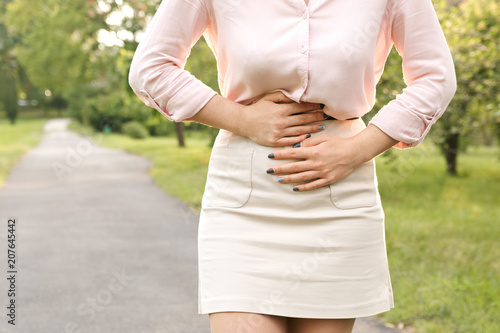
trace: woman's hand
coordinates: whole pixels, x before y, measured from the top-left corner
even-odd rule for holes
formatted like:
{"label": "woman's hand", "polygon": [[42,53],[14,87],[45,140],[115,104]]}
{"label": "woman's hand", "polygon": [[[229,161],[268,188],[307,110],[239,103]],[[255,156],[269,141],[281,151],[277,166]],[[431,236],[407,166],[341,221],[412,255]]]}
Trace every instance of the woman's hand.
{"label": "woman's hand", "polygon": [[270,168],[266,172],[278,176],[277,180],[281,183],[302,183],[294,187],[294,191],[301,191],[312,190],[338,181],[346,177],[361,164],[373,158],[397,143],[397,141],[388,136],[374,125],[370,125],[352,138],[344,138],[329,134],[322,134],[303,140],[298,147],[274,152],[268,156],[276,160],[287,159],[295,159],[299,160]]}
{"label": "woman's hand", "polygon": [[344,138],[329,134],[321,134],[302,141],[300,147],[281,150],[274,153],[270,157],[278,160],[283,159],[297,159],[298,161],[288,163],[273,167],[266,172],[278,176],[277,180],[281,183],[303,183],[294,187],[294,191],[299,191],[312,190],[335,182],[344,178],[352,172],[355,168],[361,164],[360,160],[355,154],[352,146],[353,140],[349,138]]}
{"label": "woman's hand", "polygon": [[262,145],[276,147],[290,146],[307,138],[310,133],[317,133],[325,128],[319,123],[315,124],[311,123],[323,120],[324,114],[319,104],[313,103],[297,103],[287,97],[280,91],[264,95],[249,105],[243,105],[230,100],[219,95],[215,95],[202,109],[189,119],[210,126],[222,129],[247,137],[257,143]]}
{"label": "woman's hand", "polygon": [[311,123],[324,120],[324,113],[322,112],[320,104],[312,103],[297,103],[287,97],[281,92],[274,92],[265,95],[254,103],[243,108],[243,121],[239,134],[243,135],[255,142],[261,145],[277,147],[292,145],[307,138],[309,133],[315,133],[324,129],[324,125]]}

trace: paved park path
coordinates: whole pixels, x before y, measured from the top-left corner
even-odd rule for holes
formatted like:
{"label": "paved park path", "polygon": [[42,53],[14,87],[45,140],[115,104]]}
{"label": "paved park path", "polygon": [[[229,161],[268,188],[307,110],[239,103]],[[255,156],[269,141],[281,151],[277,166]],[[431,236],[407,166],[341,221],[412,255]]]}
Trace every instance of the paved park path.
{"label": "paved park path", "polygon": [[[56,119],[46,122],[43,141],[19,161],[0,190],[0,309],[0,332],[47,333],[210,333],[208,315],[197,315],[197,216],[178,200],[167,195],[158,188],[148,174],[151,163],[146,159],[117,150],[103,148],[88,139],[66,130],[68,119]],[[7,274],[7,222],[10,217],[16,220],[16,273]],[[356,322],[355,333],[396,333],[373,319],[363,319]],[[15,326],[8,324],[7,308],[11,298],[7,294],[11,286],[7,278],[14,275],[15,297]]]}

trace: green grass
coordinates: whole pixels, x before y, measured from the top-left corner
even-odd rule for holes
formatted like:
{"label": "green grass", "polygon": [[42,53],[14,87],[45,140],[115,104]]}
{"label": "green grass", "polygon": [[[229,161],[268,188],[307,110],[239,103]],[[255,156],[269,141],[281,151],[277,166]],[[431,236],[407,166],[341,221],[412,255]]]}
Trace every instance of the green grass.
{"label": "green grass", "polygon": [[3,184],[11,169],[20,158],[28,151],[39,143],[43,133],[43,126],[47,119],[19,119],[15,125],[11,125],[6,119],[0,117],[0,186]]}
{"label": "green grass", "polygon": [[408,323],[416,327],[418,332],[499,332],[498,315],[500,311],[500,204],[500,162],[497,149],[475,149],[459,157],[459,176],[451,177],[444,173],[444,160],[435,149],[428,146],[398,152],[399,171],[386,164],[382,158],[377,162],[380,188],[386,214],[386,230],[391,273],[395,296],[396,308],[384,315],[386,321]]}
{"label": "green grass", "polygon": [[[500,164],[498,148],[471,149],[459,157],[459,177],[446,176],[443,156],[431,145],[423,144],[413,149],[393,151],[397,163],[391,163],[388,157],[378,157],[377,164],[379,185],[386,215],[386,230],[390,269],[395,297],[395,309],[382,315],[387,322],[402,323],[415,327],[417,333],[469,333],[473,332],[498,333],[498,316],[500,310]],[[113,134],[102,140],[105,146],[118,148],[150,158],[154,163],[151,174],[160,187],[199,210],[210,150],[202,138],[187,139],[188,148],[178,148],[174,138],[151,138],[144,140],[136,140]]]}

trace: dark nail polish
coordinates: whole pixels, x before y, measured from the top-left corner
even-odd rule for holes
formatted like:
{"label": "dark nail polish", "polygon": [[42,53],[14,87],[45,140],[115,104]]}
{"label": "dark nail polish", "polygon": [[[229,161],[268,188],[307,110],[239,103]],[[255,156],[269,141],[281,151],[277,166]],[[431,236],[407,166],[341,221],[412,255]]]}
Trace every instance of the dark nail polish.
{"label": "dark nail polish", "polygon": [[320,108],[322,109],[326,106],[324,104],[320,104]]}
{"label": "dark nail polish", "polygon": [[319,130],[323,130],[327,127],[324,125],[319,125],[318,128]]}
{"label": "dark nail polish", "polygon": [[284,182],[284,178],[276,178],[276,181],[281,183]]}
{"label": "dark nail polish", "polygon": [[271,154],[268,155],[268,158],[272,159],[275,158],[275,155],[271,153]]}
{"label": "dark nail polish", "polygon": [[297,148],[301,147],[301,143],[299,142],[297,143],[292,146],[293,148]]}
{"label": "dark nail polish", "polygon": [[267,174],[272,174],[276,171],[273,169],[269,169],[265,172],[267,172]]}
{"label": "dark nail polish", "polygon": [[307,134],[306,139],[311,137],[311,134]]}
{"label": "dark nail polish", "polygon": [[294,187],[293,190],[294,191],[296,192],[299,191],[299,188]]}
{"label": "dark nail polish", "polygon": [[323,114],[323,119],[328,119],[330,116],[326,114]]}

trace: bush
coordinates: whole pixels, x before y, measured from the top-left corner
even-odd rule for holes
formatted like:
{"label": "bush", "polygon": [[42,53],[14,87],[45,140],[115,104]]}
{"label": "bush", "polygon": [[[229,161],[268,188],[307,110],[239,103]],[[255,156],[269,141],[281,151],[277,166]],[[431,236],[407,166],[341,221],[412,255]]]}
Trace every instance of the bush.
{"label": "bush", "polygon": [[155,112],[148,120],[145,124],[151,136],[167,136],[175,134],[175,123],[172,121],[170,121],[161,115],[158,111],[154,110]]}
{"label": "bush", "polygon": [[123,123],[122,131],[124,134],[136,139],[143,139],[148,137],[148,132],[146,128],[140,123],[135,121],[131,121],[124,124]]}
{"label": "bush", "polygon": [[113,132],[122,132],[122,127],[125,123],[133,121],[140,123],[145,123],[150,118],[152,113],[157,111],[146,106],[136,97],[130,97],[120,93],[111,93],[113,94],[99,95],[88,99],[85,104],[85,112],[90,126],[101,132],[106,125],[110,127]]}

